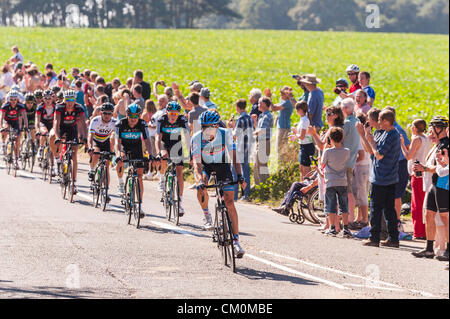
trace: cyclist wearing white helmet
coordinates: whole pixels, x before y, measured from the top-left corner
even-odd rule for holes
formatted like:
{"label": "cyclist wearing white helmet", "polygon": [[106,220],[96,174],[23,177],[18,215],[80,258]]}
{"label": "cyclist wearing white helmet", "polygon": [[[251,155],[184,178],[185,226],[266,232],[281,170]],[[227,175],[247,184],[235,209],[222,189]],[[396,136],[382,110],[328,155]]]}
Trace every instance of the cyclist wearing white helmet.
{"label": "cyclist wearing white helmet", "polygon": [[353,64],[349,66],[348,66],[346,70],[347,73],[350,81],[352,82],[352,85],[350,87],[349,92],[352,93],[358,90],[359,89],[361,89],[361,86],[358,80],[360,69],[357,65]]}
{"label": "cyclist wearing white helmet", "polygon": [[[62,137],[65,136],[66,141],[79,141],[78,136],[79,134],[82,141],[87,148],[87,128],[83,108],[80,104],[76,103],[76,92],[72,90],[69,90],[64,93],[64,101],[56,106],[54,128],[50,134],[51,138],[54,136],[56,137],[54,147],[60,143]],[[77,155],[78,147],[73,147],[73,159],[74,179],[76,182],[78,161],[77,160]],[[52,149],[56,162],[60,163],[58,150]],[[75,185],[74,189],[74,193],[77,194],[77,189]]]}
{"label": "cyclist wearing white helmet", "polygon": [[28,127],[28,123],[25,108],[23,104],[19,102],[19,92],[15,91],[10,91],[7,96],[7,102],[1,107],[0,120],[0,126],[2,129],[2,141],[3,151],[5,154],[5,144],[6,138],[9,133],[9,129],[16,131],[17,139],[15,145],[15,164],[18,169],[18,160],[20,145],[20,132],[22,128],[22,120],[26,129]]}

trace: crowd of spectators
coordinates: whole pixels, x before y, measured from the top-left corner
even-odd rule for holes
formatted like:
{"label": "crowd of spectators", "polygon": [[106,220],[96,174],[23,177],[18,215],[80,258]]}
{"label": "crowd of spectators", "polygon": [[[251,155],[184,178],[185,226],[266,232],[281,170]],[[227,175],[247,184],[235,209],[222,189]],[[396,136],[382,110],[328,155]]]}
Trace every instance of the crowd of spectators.
{"label": "crowd of spectators", "polygon": [[[324,204],[327,222],[320,228],[326,235],[353,237],[352,231],[370,227],[370,238],[363,245],[399,247],[399,234],[403,231],[400,219],[402,200],[409,181],[412,189],[411,208],[415,239],[427,240],[426,249],[413,254],[417,257],[435,257],[435,239],[440,250],[436,258],[448,261],[449,242],[448,210],[448,118],[434,117],[427,132],[427,123],[422,119],[415,119],[410,126],[411,142],[405,130],[396,122],[396,108],[377,106],[375,90],[370,86],[371,74],[351,64],[346,70],[348,79],[340,76],[333,91],[337,96],[331,106],[326,107],[324,93],[319,86],[323,81],[314,74],[294,76],[300,90],[299,98],[295,100],[293,87],[283,86],[279,92],[279,103],[272,102],[275,98],[270,90],[253,89],[249,92],[248,99],[239,99],[234,105],[237,115],[221,125],[232,129],[247,186],[241,199],[248,201],[251,195],[251,163],[253,163],[253,185],[264,183],[270,176],[269,159],[272,152],[276,151],[278,163],[283,163],[292,150],[288,146],[296,141],[302,179],[292,185],[277,212],[287,214],[290,205],[289,196],[295,191],[305,192],[317,186]],[[143,117],[148,124],[154,140],[157,119],[162,115],[169,101],[177,99],[186,111],[192,134],[201,129],[198,120],[203,111],[213,108],[220,112],[221,107],[211,101],[211,91],[199,81],[189,83],[189,95],[184,97],[177,82],[169,85],[160,80],[153,82],[153,92],[149,83],[144,80],[144,71],[138,70],[122,84],[118,77],[108,82],[99,74],[89,69],[72,68],[70,76],[64,69],[56,74],[51,63],[46,64],[42,72],[31,62],[25,64],[23,57],[16,46],[12,48],[14,54],[1,68],[0,100],[6,100],[8,91],[16,90],[22,93],[51,89],[57,96],[69,88],[77,91],[77,101],[84,109],[87,120],[96,115],[97,108],[108,100],[115,105],[114,116],[120,119],[125,117],[126,107],[131,103],[138,103],[145,110]],[[318,156],[318,165],[312,173],[312,156]],[[300,119],[298,123],[291,123],[294,110]],[[161,86],[165,91],[160,95],[157,90]],[[148,179],[153,178],[150,168]],[[238,200],[237,188],[234,200]]]}

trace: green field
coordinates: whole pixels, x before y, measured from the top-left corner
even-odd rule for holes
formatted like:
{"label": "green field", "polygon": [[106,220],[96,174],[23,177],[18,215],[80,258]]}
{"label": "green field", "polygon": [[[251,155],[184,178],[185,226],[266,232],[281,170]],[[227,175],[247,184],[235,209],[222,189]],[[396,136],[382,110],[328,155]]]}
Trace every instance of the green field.
{"label": "green field", "polygon": [[[0,51],[0,60],[4,61],[12,55],[10,48],[16,43],[27,61],[32,61],[42,68],[46,62],[52,62],[56,70],[73,67],[87,68],[99,72],[107,81],[117,76],[124,82],[137,67],[143,69],[146,81],[164,80],[168,83],[175,81],[181,84],[182,89],[186,94],[188,81],[199,80],[211,89],[213,101],[219,105],[219,109],[227,118],[234,110],[232,103],[239,98],[246,98],[250,89],[270,87],[274,91],[285,85],[294,86],[298,98],[301,91],[290,75],[297,74],[316,73],[323,81],[320,87],[324,90],[327,104],[334,100],[335,95],[332,91],[336,79],[346,75],[345,68],[350,64],[355,63],[372,74],[372,86],[378,95],[374,106],[381,107],[389,105],[397,107],[400,124],[407,125],[413,118],[422,117],[428,120],[435,114],[448,114],[449,96],[449,36],[433,35],[281,31],[252,31],[174,30],[101,30],[96,29],[0,28],[0,37],[2,44]],[[273,101],[278,102],[280,97],[276,96]]]}

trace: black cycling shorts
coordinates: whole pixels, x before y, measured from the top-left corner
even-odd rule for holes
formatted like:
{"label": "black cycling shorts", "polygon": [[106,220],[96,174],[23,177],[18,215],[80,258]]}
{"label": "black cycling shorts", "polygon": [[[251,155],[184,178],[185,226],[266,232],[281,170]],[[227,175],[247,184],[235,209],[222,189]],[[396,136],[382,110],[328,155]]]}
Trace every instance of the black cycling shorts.
{"label": "black cycling shorts", "polygon": [[[124,152],[128,160],[135,160],[144,159],[142,148],[142,146],[137,146],[137,147],[131,150],[132,149],[126,149],[125,147],[123,152]],[[145,168],[145,167],[144,163],[139,163],[134,167],[139,168]]]}
{"label": "black cycling shorts", "polygon": [[426,209],[435,212],[445,213],[449,212],[449,191],[445,190],[446,189],[438,188],[437,187],[432,189],[427,193],[427,198]]}
{"label": "black cycling shorts", "polygon": [[172,148],[177,144],[166,144],[162,142],[161,145],[161,150],[164,150],[168,152],[169,156],[169,157],[172,161],[172,162],[176,164],[176,166],[184,166],[183,159],[183,149],[181,148],[178,149],[178,152],[175,152],[175,148],[173,151],[177,154],[172,154]]}
{"label": "black cycling shorts", "polygon": [[66,142],[70,142],[74,141],[78,143],[79,142],[78,137],[78,131],[77,126],[72,126],[74,127],[61,127],[60,130],[60,135],[62,138],[65,134],[65,138]]}
{"label": "black cycling shorts", "polygon": [[93,146],[95,147],[98,147],[100,150],[100,152],[111,152],[110,141],[109,137],[106,141],[102,142],[100,142],[94,139],[93,142],[94,142]]}

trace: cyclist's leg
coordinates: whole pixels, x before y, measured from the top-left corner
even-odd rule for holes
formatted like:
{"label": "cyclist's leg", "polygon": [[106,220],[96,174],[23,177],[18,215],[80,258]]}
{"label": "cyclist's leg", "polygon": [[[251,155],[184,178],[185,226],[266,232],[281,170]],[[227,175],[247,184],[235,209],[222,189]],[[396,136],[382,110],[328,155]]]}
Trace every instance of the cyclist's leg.
{"label": "cyclist's leg", "polygon": [[2,129],[4,130],[1,132],[2,142],[5,143],[8,136],[9,130],[8,131],[9,127],[9,126],[6,122],[6,125],[5,123]]}
{"label": "cyclist's leg", "polygon": [[239,228],[237,211],[234,202],[234,190],[230,190],[232,191],[224,191],[224,198],[225,204],[228,210],[229,215],[232,225],[233,234],[235,235],[239,235]]}
{"label": "cyclist's leg", "polygon": [[[116,173],[117,171],[118,180],[123,182],[124,167],[124,163],[121,161],[116,161]],[[121,157],[123,158],[125,157],[125,153],[121,153]]]}
{"label": "cyclist's leg", "polygon": [[39,129],[41,135],[40,140],[40,146],[42,149],[45,145],[46,141],[46,136],[44,136],[48,134],[48,131],[46,127],[41,122]]}
{"label": "cyclist's leg", "polygon": [[164,175],[166,173],[168,165],[167,160],[169,158],[169,154],[167,150],[163,149],[161,151],[161,158],[160,171],[161,175]]}
{"label": "cyclist's leg", "polygon": [[[58,151],[62,150],[61,149],[61,147],[58,147],[59,146],[55,144],[56,137],[54,129],[51,129],[49,137],[49,143],[50,149],[55,159],[60,157],[57,155],[59,155]],[[57,149],[59,148],[59,150]]]}
{"label": "cyclist's leg", "polygon": [[143,180],[144,168],[137,168],[137,172],[140,188],[140,192],[141,204],[144,194],[144,187]]}
{"label": "cyclist's leg", "polygon": [[[203,211],[207,211],[208,209],[209,197],[208,193],[206,189],[198,189],[197,191],[197,195],[198,201]],[[205,173],[203,173],[203,175],[202,180],[205,185],[207,185],[209,181],[209,176]]]}
{"label": "cyclist's leg", "polygon": [[180,166],[176,166],[177,179],[179,187],[179,194],[180,198],[183,196],[184,186],[183,166],[179,165]]}
{"label": "cyclist's leg", "polygon": [[78,161],[77,156],[78,152],[78,148],[77,146],[73,146],[72,150],[73,150],[72,156],[73,155],[72,159],[73,163],[73,173],[74,179],[76,182],[77,178]]}

